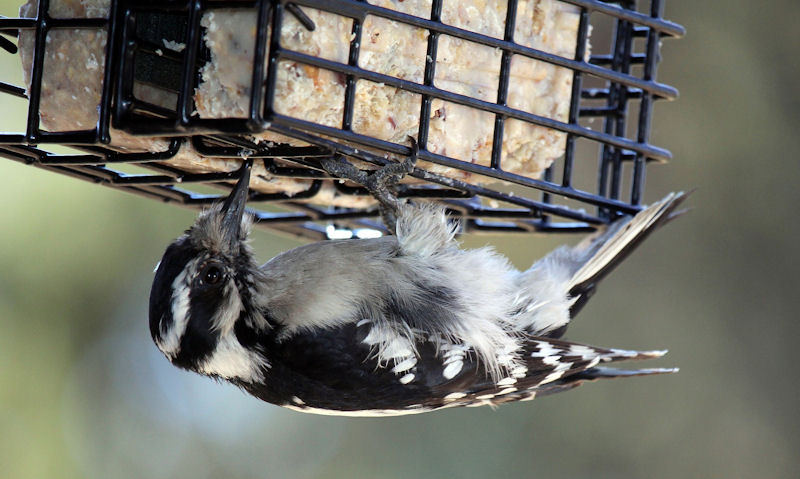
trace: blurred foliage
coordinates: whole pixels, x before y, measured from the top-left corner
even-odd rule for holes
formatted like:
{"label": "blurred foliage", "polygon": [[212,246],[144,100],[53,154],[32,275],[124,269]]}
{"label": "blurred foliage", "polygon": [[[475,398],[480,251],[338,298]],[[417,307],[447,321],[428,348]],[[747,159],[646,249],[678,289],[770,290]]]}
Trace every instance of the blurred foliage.
{"label": "blurred foliage", "polygon": [[[790,213],[800,198],[798,121],[800,62],[798,58],[800,5],[795,1],[668,2],[668,17],[688,27],[686,39],[665,42],[660,79],[681,89],[681,100],[656,106],[654,142],[672,149],[675,159],[670,165],[650,167],[647,196],[651,200],[672,189],[698,188],[689,202],[695,210],[653,237],[606,282],[570,331],[569,338],[601,345],[636,348],[671,347],[671,354],[653,365],[682,367],[678,375],[591,384],[569,393],[497,409],[451,410],[427,415],[385,419],[350,419],[303,415],[261,403],[234,389],[175,369],[154,350],[147,329],[147,300],[152,271],[166,244],[192,222],[194,213],[0,159],[0,462],[4,477],[153,477],[294,477],[298,478],[519,477],[575,478],[664,477],[800,477],[800,421],[796,415],[799,375],[793,366],[800,329],[797,314],[798,223]],[[522,268],[565,238],[498,237],[467,237],[468,246],[494,244]],[[264,260],[296,243],[258,232],[255,247]],[[3,123],[24,118],[24,104],[3,105]],[[13,75],[16,59],[0,52],[0,76]],[[0,14],[15,15],[15,1],[0,0]]]}

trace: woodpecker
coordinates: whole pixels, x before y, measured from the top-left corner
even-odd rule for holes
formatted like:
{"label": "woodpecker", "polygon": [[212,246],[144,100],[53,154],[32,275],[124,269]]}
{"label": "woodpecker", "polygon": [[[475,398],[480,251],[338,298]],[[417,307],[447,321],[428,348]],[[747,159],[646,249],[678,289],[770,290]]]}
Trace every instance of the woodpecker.
{"label": "woodpecker", "polygon": [[622,217],[573,247],[560,246],[524,271],[517,271],[507,259],[490,248],[462,249],[454,238],[456,229],[440,206],[396,202],[396,234],[369,239],[329,240],[296,247],[259,266],[248,242],[253,217],[245,212],[250,172],[246,162],[237,184],[225,201],[200,214],[195,223],[168,247],[156,270],[149,303],[149,328],[156,346],[175,366],[234,384],[266,402],[304,412],[334,415],[377,416],[412,414],[453,407],[503,404],[567,390],[589,380],[673,372],[677,369],[617,369],[606,366],[617,361],[657,358],[667,351],[634,351],[590,346],[561,339],[569,323],[593,293],[598,282],[654,230],[675,216],[685,194],[674,192],[633,216]]}

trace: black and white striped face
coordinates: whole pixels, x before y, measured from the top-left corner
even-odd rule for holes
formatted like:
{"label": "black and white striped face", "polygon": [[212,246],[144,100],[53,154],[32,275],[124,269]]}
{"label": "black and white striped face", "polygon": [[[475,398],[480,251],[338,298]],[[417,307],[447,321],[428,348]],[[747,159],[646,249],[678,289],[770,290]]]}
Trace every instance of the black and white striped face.
{"label": "black and white striped face", "polygon": [[209,233],[201,228],[215,222],[200,222],[186,234],[170,245],[158,266],[151,291],[149,315],[151,335],[157,346],[174,365],[207,375],[248,382],[260,381],[267,365],[259,353],[242,345],[237,336],[237,323],[248,322],[253,313],[248,304],[253,293],[252,261],[245,246],[225,249],[209,247]]}

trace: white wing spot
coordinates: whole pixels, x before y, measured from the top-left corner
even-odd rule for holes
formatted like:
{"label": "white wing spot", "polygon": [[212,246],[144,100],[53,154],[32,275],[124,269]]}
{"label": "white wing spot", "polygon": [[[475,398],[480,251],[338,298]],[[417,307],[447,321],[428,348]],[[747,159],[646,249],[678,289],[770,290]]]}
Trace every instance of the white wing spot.
{"label": "white wing spot", "polygon": [[516,387],[510,387],[501,390],[495,395],[503,395],[508,394],[514,392],[518,390]]}
{"label": "white wing spot", "polygon": [[[374,324],[362,342],[371,346],[377,346],[377,358],[380,364],[385,364],[391,361],[395,364],[391,371],[400,374],[410,370],[416,366],[417,361],[412,344],[409,339],[398,334],[390,328],[380,324]],[[370,323],[370,320],[360,320],[359,325]]]}
{"label": "white wing spot", "polygon": [[542,384],[548,383],[558,379],[563,376],[564,372],[565,371],[554,371],[554,372],[547,375],[541,383]]}
{"label": "white wing spot", "polygon": [[450,364],[454,362],[461,361],[463,362],[463,356],[450,354],[451,355],[445,355],[445,357],[443,363],[444,365]]}
{"label": "white wing spot", "polygon": [[305,403],[303,400],[296,396],[293,396],[292,398],[292,402],[299,405],[305,405]]}
{"label": "white wing spot", "polygon": [[400,378],[399,381],[402,384],[407,384],[411,382],[415,377],[416,376],[412,373],[408,373]]}
{"label": "white wing spot", "polygon": [[410,370],[415,366],[417,362],[416,358],[412,356],[412,357],[406,359],[400,362],[393,367],[392,370],[395,373],[399,373]]}
{"label": "white wing spot", "polygon": [[[540,384],[543,384],[551,382],[560,378],[564,375],[564,373],[570,369],[573,364],[572,362],[559,362],[558,359],[554,360],[556,362],[550,363],[546,362],[548,358],[546,358],[542,361],[555,367],[554,371],[546,376]],[[551,356],[551,358],[558,358],[560,357],[555,356]]]}
{"label": "white wing spot", "polygon": [[544,341],[536,341],[538,351],[534,351],[531,355],[533,357],[545,357],[557,355],[562,353],[551,343]]}
{"label": "white wing spot", "polygon": [[587,360],[596,357],[598,353],[594,349],[587,346],[576,344],[570,346],[569,356],[580,356],[582,360]]}
{"label": "white wing spot", "polygon": [[512,377],[517,379],[524,378],[526,375],[528,370],[527,367],[523,366],[517,366],[510,371]]}
{"label": "white wing spot", "polygon": [[542,358],[542,362],[545,364],[553,366],[557,366],[562,363],[560,363],[561,356],[553,355],[555,356],[549,356]]}
{"label": "white wing spot", "polygon": [[497,382],[496,385],[500,387],[505,386],[509,386],[514,384],[517,382],[517,378],[513,377],[507,377]]}
{"label": "white wing spot", "polygon": [[462,360],[452,362],[445,367],[442,374],[447,380],[452,379],[462,370],[463,366],[463,361]]}
{"label": "white wing spot", "polygon": [[455,400],[463,398],[467,396],[467,394],[463,392],[454,392],[449,394],[444,397],[445,400]]}

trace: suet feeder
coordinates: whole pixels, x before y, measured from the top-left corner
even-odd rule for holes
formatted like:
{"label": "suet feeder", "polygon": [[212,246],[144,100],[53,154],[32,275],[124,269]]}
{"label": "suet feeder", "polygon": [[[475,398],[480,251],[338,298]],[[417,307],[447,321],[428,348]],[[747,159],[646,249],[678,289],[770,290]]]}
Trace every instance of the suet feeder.
{"label": "suet feeder", "polygon": [[[398,188],[399,197],[428,199],[444,203],[466,232],[585,232],[616,217],[641,210],[648,163],[669,160],[670,152],[649,142],[654,101],[677,98],[677,90],[656,80],[662,38],[683,36],[684,28],[663,18],[664,0],[607,2],[592,0],[502,1],[384,0],[96,1],[98,8],[70,9],[71,0],[30,2],[21,18],[0,18],[0,55],[15,55],[25,79],[18,83],[0,82],[0,103],[12,96],[25,101],[28,108],[24,131],[0,133],[0,156],[139,195],[200,209],[228,195],[242,157],[255,159],[250,203],[259,226],[311,239],[329,238],[332,226],[338,231],[381,230],[376,207],[362,187],[330,178],[319,166],[319,158],[340,156],[367,170],[410,154],[406,135],[419,139],[418,167]],[[237,54],[247,56],[244,87],[232,86],[223,67]],[[249,17],[244,33],[223,30],[238,14]],[[332,40],[342,37],[340,44],[316,50],[308,45]],[[477,67],[480,86],[459,74]],[[471,65],[483,54],[491,66]],[[310,86],[312,95],[297,90],[304,81]],[[536,25],[540,21],[563,21],[563,25]],[[473,3],[492,10],[470,12]],[[409,114],[393,119],[393,107]],[[208,104],[228,101],[215,111]],[[396,36],[387,44],[380,34]],[[310,112],[325,107],[327,116]],[[393,100],[378,106],[378,97]]]}

